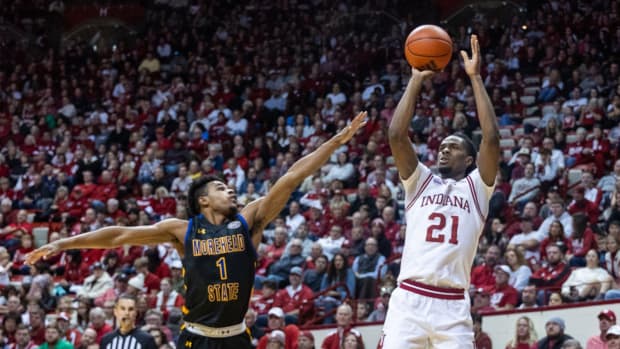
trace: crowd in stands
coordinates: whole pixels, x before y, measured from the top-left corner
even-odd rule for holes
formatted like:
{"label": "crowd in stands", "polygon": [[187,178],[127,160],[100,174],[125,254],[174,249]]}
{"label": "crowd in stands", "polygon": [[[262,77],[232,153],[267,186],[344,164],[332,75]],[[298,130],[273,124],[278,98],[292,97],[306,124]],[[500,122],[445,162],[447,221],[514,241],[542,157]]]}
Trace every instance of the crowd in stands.
{"label": "crowd in stands", "polygon": [[[311,348],[314,337],[300,326],[336,323],[335,337],[322,343],[323,348],[364,348],[364,344],[354,324],[383,321],[398,272],[405,234],[403,192],[386,139],[386,130],[411,71],[402,54],[402,40],[416,23],[407,17],[396,23],[387,13],[400,13],[392,2],[377,4],[354,2],[160,1],[147,5],[145,31],[136,41],[94,51],[86,42],[71,42],[35,61],[18,48],[4,52],[0,64],[0,265],[2,340],[13,347],[46,343],[45,319],[52,319],[75,347],[94,349],[102,336],[113,328],[112,306],[119,293],[130,293],[138,296],[139,322],[157,339],[159,347],[172,347],[180,328],[183,293],[180,257],[172,245],[123,247],[115,250],[69,251],[33,266],[24,265],[24,256],[38,244],[112,225],[147,225],[169,217],[186,218],[186,192],[192,180],[206,174],[219,174],[236,190],[241,206],[266,193],[293,162],[316,148],[360,110],[369,111],[368,125],[321,170],[302,184],[280,217],[271,224],[260,247],[254,297],[246,319],[260,349],[275,341],[285,347]],[[481,238],[470,290],[475,316],[491,311],[620,298],[620,257],[617,253],[620,236],[620,87],[618,2],[612,1],[548,1],[530,7],[525,22],[500,23],[492,17],[478,16],[469,29],[478,34],[485,57],[483,74],[501,126],[503,156],[486,228]],[[441,138],[458,130],[480,140],[473,94],[455,54],[453,62],[424,85],[410,129],[419,159],[433,167]],[[450,28],[456,51],[468,48],[467,27]],[[372,10],[373,20],[361,24],[354,19]],[[562,318],[548,322],[563,331]]]}

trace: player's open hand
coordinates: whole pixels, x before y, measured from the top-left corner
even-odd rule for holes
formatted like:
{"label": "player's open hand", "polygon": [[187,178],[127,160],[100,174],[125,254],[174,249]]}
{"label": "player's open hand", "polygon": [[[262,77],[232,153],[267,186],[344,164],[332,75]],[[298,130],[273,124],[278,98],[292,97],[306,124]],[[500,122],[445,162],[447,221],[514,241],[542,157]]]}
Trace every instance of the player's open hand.
{"label": "player's open hand", "polygon": [[344,144],[348,142],[355,134],[358,130],[366,125],[367,111],[361,112],[338,134],[338,140],[340,144]]}
{"label": "player's open hand", "polygon": [[59,253],[61,250],[58,245],[54,242],[41,246],[41,247],[29,253],[25,256],[25,260],[26,264],[30,265],[34,265],[38,260],[42,259],[46,259]]}
{"label": "player's open hand", "polygon": [[480,75],[480,48],[478,39],[476,35],[471,35],[470,42],[472,53],[471,59],[468,55],[463,49],[460,52],[464,62],[464,66],[466,73],[470,76]]}

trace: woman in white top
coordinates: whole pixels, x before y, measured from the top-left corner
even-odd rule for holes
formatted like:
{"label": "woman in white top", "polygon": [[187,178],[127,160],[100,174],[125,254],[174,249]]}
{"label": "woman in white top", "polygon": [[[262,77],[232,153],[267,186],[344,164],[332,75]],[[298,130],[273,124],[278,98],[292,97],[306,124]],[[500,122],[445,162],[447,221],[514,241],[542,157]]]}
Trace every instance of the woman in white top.
{"label": "woman in white top", "polygon": [[562,287],[562,294],[564,297],[584,299],[594,299],[600,295],[604,295],[607,290],[611,287],[613,280],[607,271],[599,266],[599,260],[596,250],[592,249],[586,253],[586,266],[573,270],[571,274]]}
{"label": "woman in white top", "polygon": [[520,250],[516,249],[508,249],[504,255],[507,265],[510,267],[512,272],[509,280],[509,284],[520,292],[522,291],[527,284],[532,272],[525,259],[524,255]]}

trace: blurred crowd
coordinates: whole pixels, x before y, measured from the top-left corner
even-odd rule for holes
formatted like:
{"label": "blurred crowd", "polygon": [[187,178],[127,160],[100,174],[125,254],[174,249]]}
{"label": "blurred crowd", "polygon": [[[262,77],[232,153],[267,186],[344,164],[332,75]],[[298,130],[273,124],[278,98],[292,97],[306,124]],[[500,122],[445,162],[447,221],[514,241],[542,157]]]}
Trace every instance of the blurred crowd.
{"label": "blurred crowd", "polygon": [[[3,343],[13,345],[27,334],[36,346],[45,342],[45,318],[54,321],[74,346],[94,349],[103,334],[115,327],[111,311],[116,295],[127,292],[137,295],[140,325],[159,334],[160,346],[173,346],[181,321],[183,294],[180,257],[171,245],[126,247],[107,251],[95,250],[69,251],[33,266],[24,265],[24,255],[40,244],[106,226],[150,224],[169,217],[186,218],[186,192],[192,180],[206,174],[220,174],[237,192],[241,206],[264,194],[294,161],[313,150],[361,110],[369,111],[368,125],[348,144],[337,151],[327,166],[301,184],[280,217],[269,226],[261,245],[252,308],[246,319],[260,348],[272,341],[289,348],[313,342],[311,334],[298,329],[310,325],[336,323],[335,339],[322,343],[322,348],[364,347],[355,323],[383,321],[398,272],[404,240],[404,194],[386,139],[386,130],[411,71],[402,55],[402,41],[416,24],[411,18],[398,17],[400,2],[254,1],[221,2],[161,0],[146,4],[145,29],[135,41],[95,49],[87,42],[71,42],[36,59],[15,45],[5,44],[0,64],[0,276]],[[466,27],[450,28],[455,50],[468,49],[470,32],[478,34],[484,55],[483,74],[501,126],[503,156],[486,228],[481,238],[470,290],[474,313],[620,298],[618,242],[620,238],[620,107],[619,70],[620,32],[617,1],[550,1],[541,1],[511,23],[501,23],[491,16],[479,15]],[[433,167],[441,138],[457,130],[480,140],[473,94],[456,56],[444,71],[435,73],[421,91],[410,133],[420,160]]]}

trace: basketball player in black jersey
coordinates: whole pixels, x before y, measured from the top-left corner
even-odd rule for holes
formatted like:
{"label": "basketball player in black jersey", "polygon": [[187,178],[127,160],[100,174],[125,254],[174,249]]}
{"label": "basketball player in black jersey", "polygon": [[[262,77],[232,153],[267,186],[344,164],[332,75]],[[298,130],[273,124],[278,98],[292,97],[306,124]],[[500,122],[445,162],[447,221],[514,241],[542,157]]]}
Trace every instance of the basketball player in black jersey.
{"label": "basketball player in black jersey", "polygon": [[167,219],[149,226],[131,227],[112,226],[53,242],[43,246],[27,255],[27,263],[34,263],[41,258],[46,258],[68,249],[101,248],[114,248],[125,245],[144,245],[171,242],[183,257],[186,304],[182,309],[185,322],[184,330],[180,336],[177,348],[190,349],[236,349],[251,348],[250,335],[245,331],[244,316],[248,308],[255,272],[256,248],[261,241],[263,228],[281,212],[295,188],[308,176],[317,171],[337,148],[349,141],[358,130],[365,125],[366,111],[355,116],[349,125],[314,151],[293,164],[285,175],[278,179],[267,195],[250,203],[238,212],[235,192],[217,177],[205,177],[193,182],[188,192],[189,212],[191,217],[188,221],[177,219]]}

